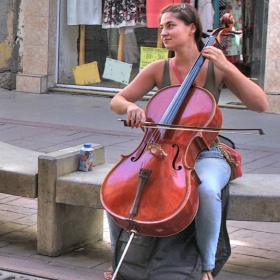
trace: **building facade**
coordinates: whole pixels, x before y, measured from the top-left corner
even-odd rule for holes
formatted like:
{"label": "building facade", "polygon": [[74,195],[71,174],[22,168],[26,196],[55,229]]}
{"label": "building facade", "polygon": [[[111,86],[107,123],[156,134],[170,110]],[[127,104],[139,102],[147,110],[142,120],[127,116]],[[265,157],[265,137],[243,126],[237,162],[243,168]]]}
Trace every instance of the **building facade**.
{"label": "building facade", "polygon": [[0,87],[8,89],[14,89],[16,82],[16,76],[18,72],[22,70],[20,63],[21,50],[20,47],[21,46],[20,37],[18,36],[19,16],[20,12],[19,9],[19,4],[17,0],[0,0]]}
{"label": "building facade", "polygon": [[[7,30],[12,30],[9,35],[0,37],[0,73],[7,71],[13,72],[15,78],[10,80],[10,87],[22,92],[45,93],[51,88],[65,88],[69,90],[84,90],[115,93],[122,88],[148,63],[154,59],[169,57],[161,43],[157,23],[153,22],[151,14],[155,12],[155,0],[146,0],[132,1],[136,6],[124,11],[120,10],[119,14],[129,15],[129,19],[120,19],[112,13],[114,2],[124,2],[120,1],[98,0],[93,1],[85,0],[1,0],[1,13],[4,13],[2,2],[6,4],[6,13],[4,21]],[[277,17],[280,11],[279,0],[225,0],[227,11],[235,14],[235,30],[240,30],[243,34],[237,37],[227,51],[228,58],[234,62],[247,76],[257,83],[269,94],[280,94],[280,81],[279,77],[280,59],[278,43],[280,36],[280,22]],[[212,27],[217,26],[217,9],[214,14],[212,8],[206,12],[213,18]],[[209,4],[215,8],[219,1],[206,1],[200,0],[204,8]],[[182,3],[177,0],[163,0],[162,3],[169,2]],[[81,4],[86,5],[87,10],[81,8]],[[18,26],[15,32],[15,22]]]}

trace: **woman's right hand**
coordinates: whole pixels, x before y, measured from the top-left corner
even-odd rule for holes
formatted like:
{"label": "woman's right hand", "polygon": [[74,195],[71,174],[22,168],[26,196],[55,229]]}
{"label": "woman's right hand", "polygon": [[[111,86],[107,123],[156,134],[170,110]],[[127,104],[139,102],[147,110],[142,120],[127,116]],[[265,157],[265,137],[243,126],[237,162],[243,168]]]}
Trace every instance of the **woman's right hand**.
{"label": "woman's right hand", "polygon": [[134,103],[130,103],[127,107],[127,117],[126,121],[128,125],[132,128],[137,128],[143,126],[146,120],[146,116],[145,111],[136,104]]}

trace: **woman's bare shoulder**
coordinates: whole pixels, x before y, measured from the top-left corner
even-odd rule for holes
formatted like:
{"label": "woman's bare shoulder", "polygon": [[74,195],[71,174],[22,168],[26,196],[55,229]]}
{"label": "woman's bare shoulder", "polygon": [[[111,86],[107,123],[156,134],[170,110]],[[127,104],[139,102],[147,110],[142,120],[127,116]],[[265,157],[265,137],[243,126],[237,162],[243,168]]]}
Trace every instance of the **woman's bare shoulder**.
{"label": "woman's bare shoulder", "polygon": [[161,59],[163,60],[158,60],[153,62],[146,66],[143,70],[146,70],[148,74],[153,76],[154,81],[157,87],[159,87],[162,83],[163,74],[164,68],[166,61],[165,59]]}
{"label": "woman's bare shoulder", "polygon": [[157,60],[152,62],[147,65],[144,69],[146,69],[146,68],[150,70],[158,70],[164,67],[165,63],[166,60],[164,59],[160,59],[162,60]]}

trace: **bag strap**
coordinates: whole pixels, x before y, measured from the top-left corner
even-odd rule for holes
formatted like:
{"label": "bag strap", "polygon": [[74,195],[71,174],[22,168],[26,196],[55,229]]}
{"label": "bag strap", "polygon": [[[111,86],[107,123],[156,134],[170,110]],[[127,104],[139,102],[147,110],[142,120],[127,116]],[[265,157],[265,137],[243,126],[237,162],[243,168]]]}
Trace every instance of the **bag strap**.
{"label": "bag strap", "polygon": [[171,61],[172,67],[176,75],[178,80],[179,80],[180,84],[184,83],[183,82],[183,79],[181,75],[182,74],[180,74],[175,62],[175,58],[173,58],[175,57],[171,58]]}
{"label": "bag strap", "polygon": [[[175,61],[175,57],[174,57],[172,58],[171,59],[171,64],[174,71],[176,75],[178,80],[179,80],[180,84],[182,84],[184,80],[179,72],[179,71],[176,65]],[[194,87],[196,84],[195,80],[193,83]]]}
{"label": "bag strap", "polygon": [[[235,143],[230,139],[226,137],[219,134],[218,137],[219,138],[222,138],[220,139],[228,141],[231,145],[233,149],[237,148],[235,147]],[[218,140],[220,141],[218,142],[223,142],[219,139]]]}

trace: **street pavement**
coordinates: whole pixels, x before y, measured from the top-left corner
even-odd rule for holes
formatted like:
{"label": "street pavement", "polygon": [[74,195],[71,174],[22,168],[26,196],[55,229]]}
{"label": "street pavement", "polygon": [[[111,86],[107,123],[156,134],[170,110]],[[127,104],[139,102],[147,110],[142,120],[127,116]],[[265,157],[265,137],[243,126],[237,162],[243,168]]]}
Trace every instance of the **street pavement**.
{"label": "street pavement", "polygon": [[[142,131],[125,127],[117,120],[122,116],[117,116],[108,108],[111,98],[107,96],[87,95],[53,92],[46,94],[38,94],[24,93],[0,89],[0,141],[16,146],[44,153],[50,152],[89,142],[102,144],[105,148],[105,162],[110,163],[118,163],[121,154],[128,154],[135,150],[141,141]],[[109,244],[108,226],[104,215],[104,241],[88,244],[82,248],[58,257],[49,257],[38,255],[36,251],[36,222],[37,200],[0,194],[0,279],[57,279],[70,280],[75,279],[88,280],[103,279],[103,271],[110,267],[111,255]],[[228,221],[228,226],[232,248],[232,255],[220,274],[215,279],[244,280],[267,279],[271,280],[280,279],[280,223],[271,223]],[[223,128],[262,128],[266,135],[222,134],[233,140],[243,157],[243,172],[254,174],[280,174],[280,133],[279,129],[280,111],[275,113],[258,113],[243,109],[242,105],[228,90],[224,89],[219,104],[224,116]],[[147,101],[138,101],[139,105],[144,107]]]}

